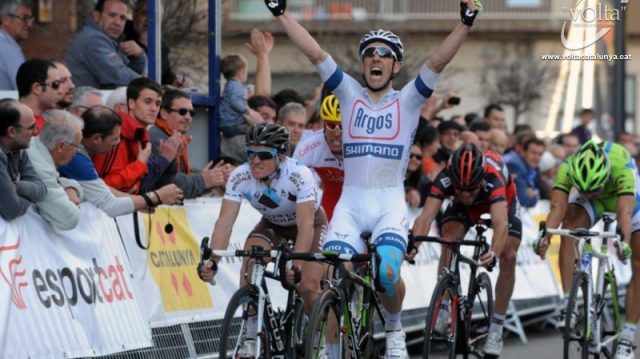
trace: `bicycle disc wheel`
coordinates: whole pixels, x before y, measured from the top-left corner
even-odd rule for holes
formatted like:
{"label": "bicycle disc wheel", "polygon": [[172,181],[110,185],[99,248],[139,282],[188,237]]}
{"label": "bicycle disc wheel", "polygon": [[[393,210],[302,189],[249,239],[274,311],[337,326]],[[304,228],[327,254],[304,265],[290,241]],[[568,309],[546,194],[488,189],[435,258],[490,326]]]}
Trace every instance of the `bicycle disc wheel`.
{"label": "bicycle disc wheel", "polygon": [[[219,358],[230,358],[235,359],[239,350],[243,345],[245,341],[245,335],[247,328],[247,320],[252,315],[257,315],[258,311],[258,291],[253,285],[247,285],[234,293],[228,304],[222,326],[219,347]],[[262,335],[255,338],[260,344],[260,352],[257,359],[266,359],[271,357],[270,352],[269,330],[262,330]]]}
{"label": "bicycle disc wheel", "polygon": [[[457,289],[452,280],[449,276],[443,276],[438,282],[433,292],[428,311],[424,332],[423,358],[429,358],[433,359],[442,358],[448,358],[452,359],[456,357],[456,343],[458,335],[458,307],[460,298],[457,293]],[[446,306],[443,306],[443,300],[450,300],[449,314],[443,312]]]}
{"label": "bicycle disc wheel", "polygon": [[467,332],[466,339],[467,337],[470,352],[480,353],[484,346],[485,341],[488,335],[494,308],[494,302],[492,284],[490,278],[487,273],[483,272],[477,275],[475,285],[473,289],[473,306],[472,311],[468,312],[466,320]]}
{"label": "bicycle disc wheel", "polygon": [[[310,318],[306,340],[305,351],[305,359],[316,359],[323,358],[325,353],[325,343],[330,342],[338,344],[340,339],[339,325],[341,316],[340,303],[336,291],[332,289],[327,289],[321,293],[314,304]],[[329,333],[329,323],[336,323],[336,333]],[[330,338],[331,335],[335,337]]]}
{"label": "bicycle disc wheel", "polygon": [[589,357],[589,340],[591,335],[590,330],[591,330],[588,318],[590,303],[588,302],[589,278],[587,274],[583,272],[576,272],[574,277],[566,310],[565,326],[563,338],[564,340],[564,359],[575,358],[583,358],[585,359]]}

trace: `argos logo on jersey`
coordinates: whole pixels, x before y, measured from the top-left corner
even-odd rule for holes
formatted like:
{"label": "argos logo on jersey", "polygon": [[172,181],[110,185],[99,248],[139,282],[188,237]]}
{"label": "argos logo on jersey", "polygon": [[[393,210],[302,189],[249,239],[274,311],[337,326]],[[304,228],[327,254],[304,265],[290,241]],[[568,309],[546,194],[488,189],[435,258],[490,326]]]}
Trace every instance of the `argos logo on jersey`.
{"label": "argos logo on jersey", "polygon": [[357,100],[353,106],[352,113],[349,125],[349,135],[353,138],[360,138],[384,140],[391,140],[396,138],[400,130],[400,117],[399,102],[396,100],[383,108],[376,110],[372,109],[363,100]]}

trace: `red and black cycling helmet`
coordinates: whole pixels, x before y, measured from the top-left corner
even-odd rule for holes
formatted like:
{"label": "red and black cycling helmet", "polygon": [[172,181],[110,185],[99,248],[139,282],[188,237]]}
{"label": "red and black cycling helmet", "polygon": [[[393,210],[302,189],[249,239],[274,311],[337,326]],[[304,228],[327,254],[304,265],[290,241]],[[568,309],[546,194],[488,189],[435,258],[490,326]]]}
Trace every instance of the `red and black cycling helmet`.
{"label": "red and black cycling helmet", "polygon": [[472,144],[464,144],[451,154],[448,165],[448,168],[454,188],[464,190],[477,188],[481,185],[485,175],[485,157],[483,153],[479,148]]}

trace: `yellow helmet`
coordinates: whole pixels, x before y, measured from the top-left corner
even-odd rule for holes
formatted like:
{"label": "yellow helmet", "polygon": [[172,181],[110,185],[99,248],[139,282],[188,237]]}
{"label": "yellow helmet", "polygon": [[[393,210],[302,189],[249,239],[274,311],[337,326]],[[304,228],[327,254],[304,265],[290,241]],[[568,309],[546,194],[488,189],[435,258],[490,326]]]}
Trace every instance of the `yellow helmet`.
{"label": "yellow helmet", "polygon": [[331,94],[331,95],[326,96],[322,102],[320,109],[320,118],[324,121],[334,123],[340,123],[341,119],[340,108],[338,99],[335,95]]}

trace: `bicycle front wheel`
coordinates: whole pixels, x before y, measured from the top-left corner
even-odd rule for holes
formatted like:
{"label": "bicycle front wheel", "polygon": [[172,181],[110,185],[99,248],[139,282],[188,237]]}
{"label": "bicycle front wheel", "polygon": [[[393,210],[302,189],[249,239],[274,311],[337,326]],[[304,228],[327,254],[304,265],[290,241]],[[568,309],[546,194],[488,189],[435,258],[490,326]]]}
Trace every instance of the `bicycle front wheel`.
{"label": "bicycle front wheel", "polygon": [[[222,326],[219,347],[219,358],[237,358],[239,351],[246,350],[251,347],[245,345],[247,328],[251,325],[248,318],[257,316],[258,310],[258,289],[251,285],[247,285],[234,293],[228,304]],[[255,357],[262,359],[270,358],[270,343],[268,330],[262,330],[262,335],[257,336],[256,343],[260,342],[260,353]]]}
{"label": "bicycle front wheel", "polygon": [[456,346],[458,338],[458,308],[460,300],[457,292],[457,288],[451,277],[444,275],[438,282],[433,292],[428,311],[424,332],[423,358],[429,358],[433,359],[442,358],[447,358],[452,359],[456,357]]}
{"label": "bicycle front wheel", "polygon": [[565,314],[566,313],[564,335],[564,359],[575,358],[581,358],[585,359],[589,357],[589,343],[590,337],[589,310],[590,304],[588,299],[589,283],[589,276],[584,272],[579,271],[575,273]]}
{"label": "bicycle front wheel", "polygon": [[490,278],[487,273],[483,272],[477,275],[473,290],[472,305],[471,311],[467,311],[467,317],[465,320],[469,346],[469,350],[478,354],[482,349],[487,338],[494,310],[494,302],[492,284]]}
{"label": "bicycle front wheel", "polygon": [[305,359],[315,359],[324,358],[326,353],[326,345],[331,343],[337,345],[340,339],[340,333],[339,326],[341,314],[340,301],[335,290],[331,289],[327,289],[320,294],[313,307],[309,322],[305,348]]}

